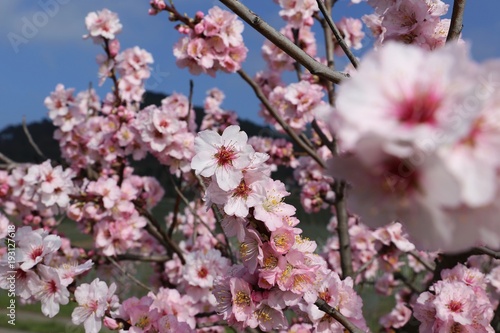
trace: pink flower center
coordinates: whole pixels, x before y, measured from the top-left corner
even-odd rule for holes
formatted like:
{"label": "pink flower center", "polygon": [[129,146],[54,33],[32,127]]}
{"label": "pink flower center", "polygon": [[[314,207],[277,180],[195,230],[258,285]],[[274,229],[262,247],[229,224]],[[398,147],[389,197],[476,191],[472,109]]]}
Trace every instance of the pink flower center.
{"label": "pink flower center", "polygon": [[251,189],[250,187],[246,185],[246,184],[243,179],[238,186],[234,189],[233,196],[237,197],[241,197],[245,199],[247,198],[251,191]]}
{"label": "pink flower center", "polygon": [[47,290],[48,290],[50,294],[56,294],[58,291],[57,283],[54,280],[50,280],[47,284]]}
{"label": "pink flower center", "polygon": [[221,146],[219,150],[214,156],[217,160],[217,162],[218,166],[222,166],[231,165],[233,160],[236,158],[236,153],[231,149],[226,148],[228,147],[222,146]]}
{"label": "pink flower center", "polygon": [[442,100],[437,95],[431,92],[427,92],[405,100],[399,105],[397,113],[399,117],[399,121],[408,125],[414,125],[427,123],[432,124],[436,123],[435,114],[440,106]]}
{"label": "pink flower center", "polygon": [[33,260],[35,260],[40,256],[42,255],[43,251],[43,247],[41,246],[38,247],[33,249],[30,254],[30,258]]}
{"label": "pink flower center", "polygon": [[453,312],[463,312],[462,303],[458,301],[452,300],[447,306],[450,311]]}
{"label": "pink flower center", "polygon": [[198,277],[203,278],[205,278],[208,274],[208,270],[204,267],[202,267],[198,272]]}

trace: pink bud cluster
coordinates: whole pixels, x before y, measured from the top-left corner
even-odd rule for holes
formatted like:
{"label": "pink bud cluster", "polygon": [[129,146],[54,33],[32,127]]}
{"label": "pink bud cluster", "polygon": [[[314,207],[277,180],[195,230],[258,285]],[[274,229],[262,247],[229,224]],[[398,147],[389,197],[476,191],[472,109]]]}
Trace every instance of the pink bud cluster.
{"label": "pink bud cluster", "polygon": [[177,59],[177,65],[182,68],[187,67],[191,73],[197,75],[201,73],[206,73],[212,76],[219,70],[230,73],[236,72],[241,68],[241,64],[245,59],[248,51],[244,44],[242,34],[244,27],[242,22],[238,20],[236,15],[223,10],[218,7],[212,7],[206,16],[201,15],[198,22],[192,27],[183,26],[179,27],[179,31],[188,35],[181,38],[174,47],[174,55]]}
{"label": "pink bud cluster", "polygon": [[[307,81],[299,81],[301,82],[291,84],[285,87],[281,86],[276,87],[270,92],[269,97],[270,102],[284,121],[290,126],[292,130],[299,132],[304,131],[306,127],[314,118],[314,109],[323,104],[322,97],[324,96],[323,89],[320,85],[311,83]],[[284,132],[283,128],[269,113],[267,109],[263,108],[261,114],[267,122],[273,124],[277,130]]]}
{"label": "pink bud cluster", "polygon": [[[301,187],[301,196],[300,194],[301,203],[306,212],[317,212],[322,209],[327,208],[335,199],[335,195],[332,188],[334,181],[333,177],[325,173],[321,167],[309,156],[303,156],[298,159],[298,165],[294,171],[294,178]],[[329,160],[331,157],[331,151],[326,147],[322,147],[317,150],[320,157],[325,160]]]}
{"label": "pink bud cluster", "polygon": [[274,171],[276,171],[278,166],[282,166],[294,168],[298,166],[298,161],[294,155],[294,148],[292,143],[283,138],[279,138],[275,139],[267,137],[254,136],[249,139],[248,143],[258,152],[269,154],[269,158],[266,162],[270,164]]}
{"label": "pink bud cluster", "polygon": [[225,110],[220,107],[224,100],[225,96],[223,92],[217,88],[213,88],[208,91],[204,103],[204,108],[205,114],[203,118],[201,123],[200,130],[216,130],[220,132],[224,131],[227,126],[234,125],[238,125],[237,115],[235,111]]}
{"label": "pink bud cluster", "polygon": [[87,181],[82,184],[79,195],[75,196],[75,200],[68,211],[68,215],[74,220],[80,223],[83,230],[94,235],[95,247],[101,250],[104,255],[110,256],[123,253],[129,250],[146,251],[150,250],[144,241],[146,232],[142,229],[146,226],[147,221],[139,212],[137,206],[142,206],[147,209],[154,207],[164,195],[164,191],[156,179],[151,177],[141,177],[131,174],[132,170],[128,168],[125,172],[125,178],[119,185],[117,177],[109,177],[103,176],[95,181]]}

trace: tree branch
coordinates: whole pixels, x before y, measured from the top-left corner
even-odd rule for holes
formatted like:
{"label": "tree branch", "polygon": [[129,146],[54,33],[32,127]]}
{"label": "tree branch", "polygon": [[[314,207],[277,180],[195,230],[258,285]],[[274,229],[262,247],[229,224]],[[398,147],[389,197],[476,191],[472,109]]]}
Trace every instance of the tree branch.
{"label": "tree branch", "polygon": [[346,200],[345,193],[346,184],[344,180],[335,180],[335,192],[336,198],[335,205],[337,220],[337,230],[339,238],[339,250],[341,262],[342,273],[343,279],[348,276],[353,277],[354,275],[352,263],[352,253],[350,243],[350,237],[348,229],[348,217],[345,200]]}
{"label": "tree branch", "polygon": [[137,254],[132,254],[124,253],[126,254],[122,254],[116,255],[116,259],[119,261],[132,261],[153,262],[158,262],[163,263],[171,259],[170,257],[166,256],[154,255],[150,255],[146,256]]}
{"label": "tree branch", "polygon": [[47,158],[43,153],[36,143],[35,143],[27,126],[25,117],[23,117],[22,122],[22,127],[25,134],[30,144],[34,149],[37,154],[44,160],[48,159]]}
{"label": "tree branch", "polygon": [[351,333],[363,333],[365,332],[356,326],[337,310],[326,303],[323,299],[319,298],[318,298],[315,303],[316,306],[321,310],[336,320],[341,324]]}
{"label": "tree branch", "polygon": [[243,70],[239,70],[238,73],[252,88],[259,99],[269,112],[276,120],[289,136],[317,162],[321,167],[325,168],[326,166],[325,162],[319,156],[314,149],[313,149],[298,136],[288,125],[281,117],[274,108],[266,97],[262,92],[260,88],[254,80]]}
{"label": "tree branch", "polygon": [[107,259],[125,275],[135,283],[148,291],[152,292],[152,289],[137,279],[132,275],[124,269],[111,257],[107,257]]}
{"label": "tree branch", "polygon": [[451,22],[449,30],[446,41],[448,42],[453,41],[458,39],[462,31],[463,27],[463,18],[465,7],[466,0],[454,0]]}
{"label": "tree branch", "polygon": [[185,264],[185,259],[183,255],[181,250],[176,243],[163,232],[158,222],[151,214],[151,213],[142,207],[135,203],[135,207],[139,213],[148,219],[148,223],[145,229],[153,235],[169,252],[173,251],[177,254],[182,264]]}
{"label": "tree branch", "polygon": [[335,83],[339,83],[344,79],[349,77],[347,74],[335,71],[320,63],[298,47],[290,40],[271,26],[239,1],[235,0],[219,0],[237,15],[265,37],[271,42],[309,70],[312,74],[320,76],[330,80]]}
{"label": "tree branch", "polygon": [[355,68],[358,68],[359,63],[355,56],[354,56],[352,52],[347,45],[340,32],[333,21],[325,5],[322,0],[317,0],[318,6],[330,28],[337,40],[337,41],[348,58]]}

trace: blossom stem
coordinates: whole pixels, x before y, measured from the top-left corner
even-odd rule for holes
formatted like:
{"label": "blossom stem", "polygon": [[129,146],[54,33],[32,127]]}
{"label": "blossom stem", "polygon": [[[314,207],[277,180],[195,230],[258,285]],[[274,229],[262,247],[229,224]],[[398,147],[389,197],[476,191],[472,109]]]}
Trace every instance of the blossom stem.
{"label": "blossom stem", "polygon": [[428,271],[433,272],[434,272],[435,268],[435,265],[431,263],[428,262],[419,255],[417,251],[414,250],[407,253],[410,254],[412,256],[424,266]]}
{"label": "blossom stem", "polygon": [[321,310],[336,320],[341,324],[351,333],[364,333],[364,331],[359,328],[351,322],[343,315],[337,310],[326,303],[323,299],[319,298],[318,298],[315,303],[316,306]]}
{"label": "blossom stem", "polygon": [[254,80],[243,70],[239,70],[238,73],[252,88],[259,99],[269,112],[276,120],[289,136],[303,149],[323,168],[327,167],[326,166],[325,162],[319,157],[314,149],[313,149],[298,136],[288,125],[281,117],[273,107],[269,101],[266,97],[262,92],[260,88]]}
{"label": "blossom stem", "polygon": [[[314,16],[320,24],[322,28],[324,33],[325,53],[327,62],[327,66],[333,70],[335,69],[334,54],[334,46],[332,30],[328,26],[324,18],[322,18],[316,14]],[[334,104],[334,96],[335,86],[331,81],[327,80],[325,83],[327,89],[328,95],[329,104],[333,106]],[[325,0],[325,6],[328,12],[330,12],[335,2],[336,1],[330,0]]]}
{"label": "blossom stem", "polygon": [[481,246],[479,247],[475,247],[473,250],[473,251],[478,253],[479,254],[484,254],[489,256],[495,259],[500,259],[500,251],[495,251],[486,247]]}
{"label": "blossom stem", "polygon": [[178,256],[182,264],[185,264],[185,259],[183,255],[181,250],[176,243],[163,232],[162,231],[158,222],[147,210],[136,204],[135,207],[140,214],[144,216],[148,219],[148,224],[145,229],[151,234],[166,248],[168,252],[175,252]]}
{"label": "blossom stem", "polygon": [[335,71],[320,63],[313,58],[297,46],[289,39],[275,29],[239,1],[235,0],[219,0],[237,15],[265,37],[271,42],[282,50],[295,60],[301,64],[310,71],[313,75],[317,75],[330,80],[335,83],[339,83],[344,79],[349,77],[347,74]]}
{"label": "blossom stem", "polygon": [[339,44],[354,67],[354,68],[358,68],[359,63],[355,56],[354,56],[352,52],[345,42],[340,32],[333,21],[325,5],[322,0],[317,0],[318,6],[331,30],[336,38]]}
{"label": "blossom stem", "polygon": [[44,160],[48,159],[47,158],[44,153],[43,153],[39,147],[34,141],[32,136],[27,126],[25,117],[23,117],[22,122],[22,127],[25,134],[30,144],[38,155]]}
{"label": "blossom stem", "polygon": [[171,258],[167,256],[151,255],[145,256],[136,254],[128,253],[124,253],[126,254],[122,254],[116,255],[116,259],[119,261],[132,261],[153,262],[158,262],[163,263],[171,259]]}
{"label": "blossom stem", "polygon": [[132,275],[124,269],[111,257],[107,257],[108,260],[116,267],[125,275],[135,283],[141,287],[151,292],[152,292],[151,288],[150,288],[143,283],[137,279]]}
{"label": "blossom stem", "polygon": [[446,41],[448,42],[456,40],[459,38],[463,28],[463,19],[465,7],[466,0],[454,0],[451,22],[449,30]]}

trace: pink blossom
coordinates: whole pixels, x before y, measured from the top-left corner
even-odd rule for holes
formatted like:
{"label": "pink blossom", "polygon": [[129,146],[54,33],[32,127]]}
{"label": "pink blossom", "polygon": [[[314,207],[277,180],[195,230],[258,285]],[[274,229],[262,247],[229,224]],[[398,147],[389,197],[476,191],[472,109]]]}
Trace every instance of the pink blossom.
{"label": "pink blossom", "polygon": [[235,189],[239,184],[243,176],[242,169],[250,164],[250,154],[254,152],[252,147],[247,144],[247,134],[241,131],[239,126],[230,126],[226,128],[221,136],[215,132],[207,130],[200,132],[195,139],[195,147],[196,155],[192,158],[191,167],[195,170],[196,174],[200,174],[205,177],[210,177],[214,175],[218,186],[225,191]]}
{"label": "pink blossom", "polygon": [[82,284],[75,289],[75,298],[79,306],[74,309],[72,315],[72,321],[76,326],[84,322],[85,332],[88,333],[96,333],[100,331],[102,324],[102,317],[104,317],[105,313],[109,306],[108,301],[108,292],[112,290],[113,286],[112,285],[109,289],[105,282],[101,281],[97,278],[92,281],[91,284]]}
{"label": "pink blossom", "polygon": [[59,311],[59,305],[61,304],[66,305],[69,301],[69,291],[61,284],[59,276],[57,272],[54,268],[43,265],[38,265],[37,270],[40,276],[40,279],[37,284],[35,281],[30,280],[33,285],[30,286],[30,289],[34,290],[33,296],[42,303],[42,314],[51,318],[55,316]]}
{"label": "pink blossom", "polygon": [[110,40],[114,39],[116,34],[121,32],[122,26],[120,22],[116,13],[112,12],[107,9],[103,9],[102,11],[93,12],[89,13],[85,19],[85,23],[88,31],[89,31],[89,35],[83,36],[86,37],[91,36],[95,41],[99,41],[101,37]]}
{"label": "pink blossom", "polygon": [[[362,45],[361,41],[365,35],[363,31],[363,24],[361,20],[352,18],[346,18],[344,17],[338,22],[336,24],[342,35],[347,46],[351,49],[356,50],[361,49]],[[335,43],[335,51],[337,54],[344,55],[343,51],[339,45]]]}
{"label": "pink blossom", "polygon": [[61,245],[61,240],[59,236],[55,235],[48,235],[41,230],[43,229],[34,230],[30,227],[23,227],[18,229],[16,235],[17,242],[16,261],[23,264],[21,264],[20,268],[26,271],[43,261],[44,257],[57,251]]}

